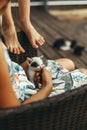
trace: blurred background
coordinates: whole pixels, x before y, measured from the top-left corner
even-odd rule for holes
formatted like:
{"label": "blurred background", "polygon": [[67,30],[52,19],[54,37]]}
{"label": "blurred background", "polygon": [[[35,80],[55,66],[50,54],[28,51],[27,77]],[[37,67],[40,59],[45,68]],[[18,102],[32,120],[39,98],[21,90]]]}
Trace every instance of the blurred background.
{"label": "blurred background", "polygon": [[[73,0],[31,0],[31,19],[32,23],[38,32],[42,35],[43,35],[46,41],[44,45],[38,49],[38,55],[44,55],[44,58],[48,59],[54,59],[58,58],[65,57],[72,59],[75,63],[77,68],[78,67],[87,67],[87,26],[87,2],[86,0],[82,0],[82,1],[77,0],[71,1]],[[74,48],[70,48],[69,50],[65,51],[55,47],[54,46],[55,41],[59,41],[57,40],[62,39],[65,41],[68,40],[70,43],[73,39],[76,43],[76,44]],[[13,0],[12,4],[12,8],[13,16],[16,26],[17,31],[20,31],[21,29],[19,18],[18,9],[18,5],[17,0]],[[80,51],[78,48],[79,46],[83,48],[82,52],[78,55],[74,52],[76,51]]]}

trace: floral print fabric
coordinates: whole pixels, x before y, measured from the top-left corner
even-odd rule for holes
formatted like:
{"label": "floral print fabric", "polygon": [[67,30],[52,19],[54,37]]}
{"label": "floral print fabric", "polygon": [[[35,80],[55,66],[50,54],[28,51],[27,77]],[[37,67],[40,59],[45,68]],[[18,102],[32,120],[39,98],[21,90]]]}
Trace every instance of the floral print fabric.
{"label": "floral print fabric", "polygon": [[[64,92],[70,90],[74,89],[82,85],[87,83],[87,79],[86,75],[79,71],[80,70],[71,71],[73,72],[68,72],[68,70],[64,69],[62,66],[53,60],[49,60],[46,62],[44,62],[45,67],[46,65],[47,70],[49,70],[51,72],[53,81],[53,88],[51,94],[48,96],[53,96]],[[25,101],[26,99],[30,98],[33,94],[37,93],[38,90],[34,87],[36,86],[28,80],[26,75],[22,67],[16,63],[12,62],[9,57],[7,49],[4,44],[3,46],[5,51],[5,55],[7,63],[9,70],[11,81],[13,88],[14,91],[17,97],[20,102],[21,103]]]}
{"label": "floral print fabric", "polygon": [[53,89],[50,95],[48,96],[52,96],[63,93],[63,92],[74,89],[81,86],[82,85],[87,84],[87,76],[79,70],[78,69],[70,72],[62,67],[61,65],[57,63],[53,60],[47,60],[49,61],[45,63],[45,66],[47,66],[47,69],[51,72],[53,81]]}
{"label": "floral print fabric", "polygon": [[16,63],[15,63],[11,61],[9,56],[8,53],[7,48],[3,45],[5,52],[5,56],[8,66],[10,75],[11,81],[13,88],[14,91],[17,97],[20,102],[21,103],[25,101],[25,100],[29,98],[38,91],[35,89],[35,85],[28,80],[26,75],[25,72],[21,66]]}

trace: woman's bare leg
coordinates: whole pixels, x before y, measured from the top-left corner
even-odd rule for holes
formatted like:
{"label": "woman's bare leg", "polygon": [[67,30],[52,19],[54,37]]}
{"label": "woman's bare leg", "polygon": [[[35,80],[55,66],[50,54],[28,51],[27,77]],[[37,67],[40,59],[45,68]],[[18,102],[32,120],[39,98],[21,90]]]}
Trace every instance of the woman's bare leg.
{"label": "woman's bare leg", "polygon": [[5,40],[6,45],[10,52],[15,52],[13,53],[19,54],[24,52],[24,49],[23,49],[18,41],[15,27],[11,12],[11,3],[9,2],[6,10],[3,15],[3,21],[2,19],[3,24],[2,22],[3,29],[3,33]]}
{"label": "woman's bare leg", "polygon": [[18,0],[19,2],[20,17],[20,19],[23,31],[25,32],[33,48],[38,48],[38,47],[43,45],[45,41],[44,40],[44,39],[36,30],[33,26],[30,20],[30,0]]}
{"label": "woman's bare leg", "polygon": [[75,69],[75,66],[73,61],[67,58],[59,58],[61,59],[56,59],[57,62],[63,66],[63,68],[67,69],[67,70],[71,71]]}

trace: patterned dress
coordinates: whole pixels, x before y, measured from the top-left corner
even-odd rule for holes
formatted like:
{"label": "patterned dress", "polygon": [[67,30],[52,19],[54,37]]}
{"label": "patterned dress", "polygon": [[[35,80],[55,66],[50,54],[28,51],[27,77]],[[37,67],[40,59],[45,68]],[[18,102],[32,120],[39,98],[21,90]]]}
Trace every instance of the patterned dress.
{"label": "patterned dress", "polygon": [[77,69],[73,71],[70,72],[62,67],[61,65],[57,63],[53,60],[47,60],[49,61],[45,63],[45,66],[47,66],[47,69],[51,72],[53,81],[53,89],[50,95],[48,96],[52,96],[60,94],[66,91],[74,89],[81,86],[82,85],[87,84],[87,76],[79,70]]}
{"label": "patterned dress", "polygon": [[6,49],[5,45],[3,45],[5,52],[5,56],[9,71],[12,85],[13,87],[13,89],[17,97],[20,102],[21,103],[25,101],[25,100],[29,98],[34,94],[37,92],[37,91],[34,84],[31,83],[28,79],[25,72],[22,67],[18,64],[12,61],[11,60],[8,54],[7,47]]}
{"label": "patterned dress", "polygon": [[[53,60],[49,60],[46,62],[44,62],[44,64],[49,71],[51,72],[53,81],[53,88],[51,94],[48,96],[53,96],[64,92],[70,90],[74,89],[84,84],[87,84],[87,79],[86,75],[81,72],[78,70],[73,71],[71,72],[67,72],[69,71],[65,69],[59,64]],[[17,97],[20,102],[21,103],[25,101],[26,99],[30,98],[33,94],[37,93],[38,90],[36,88],[34,84],[29,81],[24,70],[23,69],[20,65],[12,61],[11,60],[8,54],[8,52],[6,47],[3,43],[3,45],[5,52],[5,56],[9,71],[12,85],[13,87],[13,89]]]}

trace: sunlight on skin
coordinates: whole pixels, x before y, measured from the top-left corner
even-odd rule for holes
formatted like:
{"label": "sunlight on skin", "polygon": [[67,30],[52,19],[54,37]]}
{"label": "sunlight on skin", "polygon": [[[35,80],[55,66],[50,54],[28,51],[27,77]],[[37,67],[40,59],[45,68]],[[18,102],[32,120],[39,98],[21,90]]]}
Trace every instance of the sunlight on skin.
{"label": "sunlight on skin", "polygon": [[[19,1],[19,6],[20,18],[22,30],[24,31],[28,38],[33,48],[38,48],[38,47],[43,45],[45,42],[44,38],[38,33],[31,23],[30,18],[30,8],[29,3],[30,5],[30,0],[24,0],[26,1],[20,0]],[[24,53],[25,51],[20,44],[17,38],[16,30],[15,27],[11,12],[11,4],[10,1],[3,16],[3,33],[5,40],[6,45],[8,49],[10,52],[14,52],[16,54]]]}

